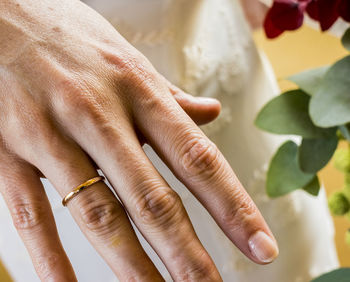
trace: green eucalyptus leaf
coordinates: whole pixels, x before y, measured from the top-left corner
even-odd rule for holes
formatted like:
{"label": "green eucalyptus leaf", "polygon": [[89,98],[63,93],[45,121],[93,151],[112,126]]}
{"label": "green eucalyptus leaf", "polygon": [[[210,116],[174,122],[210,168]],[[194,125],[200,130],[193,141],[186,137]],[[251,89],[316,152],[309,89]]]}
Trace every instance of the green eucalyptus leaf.
{"label": "green eucalyptus leaf", "polygon": [[303,191],[304,190],[310,194],[314,196],[318,196],[320,189],[320,185],[319,180],[316,174],[315,177],[307,184],[303,187]]}
{"label": "green eucalyptus leaf", "polygon": [[314,95],[317,91],[326,72],[328,71],[330,67],[328,66],[324,66],[322,67],[313,69],[305,71],[290,77],[288,79],[296,84],[304,91],[308,94],[310,95]]}
{"label": "green eucalyptus leaf", "polygon": [[316,94],[312,96],[310,104],[310,115],[313,121],[317,126],[324,127],[329,127],[341,125],[350,122],[350,56],[347,56],[333,65],[326,74]]}
{"label": "green eucalyptus leaf", "polygon": [[307,173],[316,173],[324,167],[329,162],[333,155],[337,147],[338,143],[338,139],[335,134],[331,138],[309,139],[303,139],[298,151],[298,157],[299,165],[301,170]]}
{"label": "green eucalyptus leaf", "polygon": [[267,179],[266,186],[267,194],[271,197],[278,197],[286,194],[303,187],[309,183],[314,178],[314,174],[309,174],[304,172],[300,170],[297,159],[298,147],[293,141],[288,141],[282,145],[272,159],[267,173]]}
{"label": "green eucalyptus leaf", "polygon": [[284,134],[299,135],[308,138],[320,138],[328,136],[333,133],[328,129],[320,128],[315,126],[311,120],[308,111],[310,98],[307,94],[300,90],[292,90],[276,97],[265,105],[258,115],[255,121],[256,126],[266,131],[277,134]]}
{"label": "green eucalyptus leaf", "polygon": [[341,268],[334,270],[323,275],[311,281],[312,282],[349,282],[350,280],[350,268]]}
{"label": "green eucalyptus leaf", "polygon": [[346,140],[350,141],[350,131],[348,127],[349,126],[343,125],[342,125],[338,127],[340,132],[341,132],[341,134]]}
{"label": "green eucalyptus leaf", "polygon": [[348,28],[345,32],[342,38],[342,43],[343,45],[346,49],[350,50],[350,28]]}

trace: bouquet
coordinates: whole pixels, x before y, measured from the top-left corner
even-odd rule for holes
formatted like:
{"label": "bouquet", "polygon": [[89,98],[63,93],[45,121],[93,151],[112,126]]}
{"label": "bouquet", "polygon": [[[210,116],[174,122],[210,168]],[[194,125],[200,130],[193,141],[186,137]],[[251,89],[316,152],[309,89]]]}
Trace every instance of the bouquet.
{"label": "bouquet", "polygon": [[[281,145],[271,160],[267,174],[266,191],[270,197],[280,197],[297,189],[301,189],[317,197],[320,189],[320,183],[317,174],[333,157],[335,167],[344,173],[345,185],[329,197],[328,201],[330,210],[334,215],[347,217],[350,222],[350,54],[331,65],[305,71],[287,78],[298,86],[298,88],[285,92],[268,102],[258,114],[255,123],[259,128],[275,134],[296,135],[301,137],[300,145],[290,140]],[[318,22],[322,31],[330,29],[339,18],[346,22],[350,22],[350,0],[275,0],[267,13],[264,23],[264,30],[268,38],[274,38],[286,31],[295,30],[302,26],[306,16]],[[346,277],[350,280],[350,269],[343,268],[324,275],[316,279],[317,282],[326,281],[348,281],[342,279]],[[344,47],[350,51],[350,27],[343,35],[341,40]],[[350,246],[350,228],[345,237]],[[345,144],[345,148],[337,148],[340,141]]]}

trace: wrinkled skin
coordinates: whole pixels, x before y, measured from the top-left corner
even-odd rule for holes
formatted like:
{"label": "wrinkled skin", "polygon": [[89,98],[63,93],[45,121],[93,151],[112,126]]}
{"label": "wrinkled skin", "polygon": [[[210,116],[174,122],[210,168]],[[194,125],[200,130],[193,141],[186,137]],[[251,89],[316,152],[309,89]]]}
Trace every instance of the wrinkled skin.
{"label": "wrinkled skin", "polygon": [[[121,281],[159,281],[163,279],[140,245],[128,219],[126,211],[167,267],[174,280],[183,281],[221,281],[220,276],[213,262],[199,241],[179,197],[162,178],[143,152],[141,145],[145,142],[150,144],[179,178],[207,209],[225,233],[244,254],[257,263],[264,264],[272,261],[277,255],[278,249],[274,238],[261,215],[221,153],[196,125],[208,122],[219,114],[220,104],[217,100],[194,98],[175,87],[157,72],[146,58],[135,49],[102,17],[78,0],[0,0],[0,190],[11,212],[14,223],[30,254],[39,277],[44,281],[76,281],[74,272],[60,242],[49,203],[39,177],[47,177],[63,197],[79,184],[97,175],[97,167],[102,170],[120,198],[120,203],[103,181],[77,195],[68,204],[69,210],[84,233]],[[264,232],[268,237],[257,245],[251,245],[248,239],[259,231]]]}

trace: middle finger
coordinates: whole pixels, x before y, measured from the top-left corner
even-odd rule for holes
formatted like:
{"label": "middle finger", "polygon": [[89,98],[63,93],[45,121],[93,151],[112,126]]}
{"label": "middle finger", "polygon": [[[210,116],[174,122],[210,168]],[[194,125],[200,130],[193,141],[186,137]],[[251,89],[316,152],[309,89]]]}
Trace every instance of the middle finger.
{"label": "middle finger", "polygon": [[[276,241],[259,211],[223,156],[214,143],[209,140],[175,101],[174,97],[170,95],[167,86],[163,84],[156,74],[143,74],[145,83],[136,85],[132,90],[134,94],[143,92],[143,96],[138,94],[137,99],[130,99],[133,112],[133,117],[138,128],[150,144],[168,165],[176,176],[185,184],[211,214],[225,233],[238,248],[248,257],[257,263],[264,264],[272,262],[278,254],[278,249]],[[136,69],[136,74],[142,75]]]}

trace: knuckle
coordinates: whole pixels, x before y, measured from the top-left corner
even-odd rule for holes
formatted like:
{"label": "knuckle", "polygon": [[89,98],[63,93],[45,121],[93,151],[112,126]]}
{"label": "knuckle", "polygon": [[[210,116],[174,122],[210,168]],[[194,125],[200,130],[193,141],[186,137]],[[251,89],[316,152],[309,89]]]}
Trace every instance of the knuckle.
{"label": "knuckle", "polygon": [[[44,117],[41,120],[37,119],[35,124],[29,125],[17,138],[21,139],[12,139],[13,143],[11,142],[12,150],[25,159],[29,162],[36,166],[40,166],[43,162],[43,155],[45,155],[47,159],[52,159],[59,162],[67,160],[67,155],[61,153],[67,148],[67,144],[70,148],[74,143],[70,140],[64,137],[61,133],[55,126],[52,122]],[[26,146],[20,146],[17,144],[22,144]]]}
{"label": "knuckle", "polygon": [[219,153],[217,148],[215,144],[209,140],[199,137],[187,142],[183,147],[182,154],[182,167],[186,175],[193,176],[205,176],[209,178],[211,176],[217,171],[218,165],[218,159]]}
{"label": "knuckle", "polygon": [[157,189],[153,189],[143,194],[141,198],[136,202],[136,207],[137,213],[143,223],[148,224],[163,225],[174,221],[175,216],[180,214],[182,206],[181,199],[174,191],[170,189],[159,188]]}
{"label": "knuckle", "polygon": [[108,63],[116,68],[116,71],[121,74],[125,73],[129,70],[131,69],[143,59],[143,55],[138,50],[134,49],[133,49],[126,52],[117,53],[119,52],[112,52],[105,50],[101,50],[101,54],[102,56]]}
{"label": "knuckle", "polygon": [[114,144],[123,144],[123,133],[118,125],[115,124],[114,120],[108,120],[102,117],[102,118],[93,120],[95,124],[96,122],[95,129],[97,136],[99,136],[105,141],[106,145],[111,146],[112,143],[114,147]]}
{"label": "knuckle", "polygon": [[140,69],[140,66],[142,66],[142,61],[143,61],[141,56],[137,56],[134,54],[135,55],[130,55],[122,59],[120,64],[118,66],[120,70],[123,75],[127,75],[130,72]]}
{"label": "knuckle", "polygon": [[29,147],[31,142],[32,143],[38,139],[38,134],[45,133],[45,129],[47,125],[47,117],[39,107],[32,105],[29,110],[28,106],[20,105],[23,109],[21,111],[16,109],[14,115],[11,115],[11,123],[8,124],[3,132],[5,139],[10,140],[17,144],[25,142]]}
{"label": "knuckle", "polygon": [[156,85],[159,81],[159,76],[153,67],[147,59],[140,56],[136,56],[138,57],[133,57],[126,60],[121,70],[121,74],[119,78],[118,77],[119,86],[126,90],[125,92],[130,94],[134,93],[136,94],[140,92],[140,88],[144,92],[152,92],[153,89],[156,89],[157,85]]}
{"label": "knuckle", "polygon": [[135,107],[143,112],[148,113],[155,113],[159,112],[164,113],[166,116],[171,110],[167,104],[167,102],[163,97],[161,98],[156,95],[150,94],[152,95],[147,95],[147,93],[141,97],[137,97],[136,101],[135,102]]}
{"label": "knuckle", "polygon": [[[54,100],[54,107],[60,117],[70,119],[73,117],[95,117],[99,118],[103,114],[106,109],[106,105],[110,104],[107,93],[110,93],[98,82],[94,82],[92,87],[92,83],[86,82],[81,79],[73,78],[66,78],[60,82],[60,84],[58,87],[59,93]],[[105,95],[102,93],[106,93]]]}
{"label": "knuckle", "polygon": [[14,225],[17,230],[30,230],[35,228],[40,225],[44,222],[46,218],[46,214],[44,210],[41,206],[40,204],[17,203],[12,207],[10,209],[11,212]]}
{"label": "knuckle", "polygon": [[69,77],[62,79],[58,84],[57,88],[59,89],[59,93],[56,98],[57,98],[56,104],[60,105],[59,109],[65,110],[68,109],[74,108],[75,106],[80,104],[80,98],[83,97],[85,90],[82,86],[78,81],[79,80],[72,78]]}
{"label": "knuckle", "polygon": [[81,90],[82,91],[78,93],[69,92],[65,94],[63,99],[65,99],[64,103],[63,101],[64,107],[63,105],[64,110],[63,111],[67,113],[70,117],[78,115],[88,115],[95,114],[96,112],[99,108],[99,106],[96,101],[95,97],[94,97],[89,93],[87,91]]}
{"label": "knuckle", "polygon": [[122,214],[118,206],[115,202],[111,201],[108,202],[104,201],[94,201],[80,208],[80,212],[82,221],[89,231],[96,234],[100,235],[105,235],[111,233],[120,223]]}
{"label": "knuckle", "polygon": [[224,209],[222,218],[224,223],[233,229],[243,227],[251,222],[252,218],[256,217],[257,209],[255,205],[248,195],[244,193],[240,193],[240,195],[235,197],[231,202],[228,209]]}
{"label": "knuckle", "polygon": [[55,253],[51,253],[41,257],[37,258],[36,259],[35,267],[40,277],[43,281],[51,281],[54,277],[54,271],[61,258],[60,254]]}
{"label": "knuckle", "polygon": [[222,280],[215,267],[208,255],[203,255],[201,259],[197,261],[194,265],[192,265],[190,269],[181,273],[179,277],[175,280],[180,281],[222,281]]}

